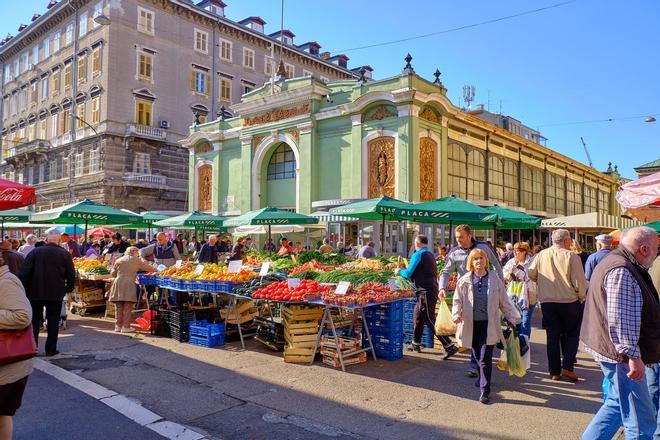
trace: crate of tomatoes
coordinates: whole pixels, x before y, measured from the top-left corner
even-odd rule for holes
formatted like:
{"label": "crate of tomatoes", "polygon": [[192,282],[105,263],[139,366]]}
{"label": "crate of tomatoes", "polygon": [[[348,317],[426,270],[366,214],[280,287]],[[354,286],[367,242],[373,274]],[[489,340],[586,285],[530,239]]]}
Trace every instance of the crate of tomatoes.
{"label": "crate of tomatoes", "polygon": [[332,286],[324,285],[318,283],[312,280],[301,280],[299,284],[295,287],[290,287],[288,280],[277,282],[256,290],[252,295],[252,299],[268,299],[276,301],[307,301],[321,298],[323,294],[332,291]]}

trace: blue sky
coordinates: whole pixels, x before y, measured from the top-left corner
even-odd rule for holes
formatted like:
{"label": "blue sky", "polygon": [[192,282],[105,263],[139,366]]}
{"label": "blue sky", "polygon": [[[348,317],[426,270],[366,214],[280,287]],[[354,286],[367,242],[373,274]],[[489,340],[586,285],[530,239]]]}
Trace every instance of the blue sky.
{"label": "blue sky", "polygon": [[[584,136],[596,169],[605,170],[609,161],[617,164],[623,175],[633,178],[635,166],[660,158],[660,92],[658,48],[660,44],[657,22],[660,17],[660,2],[652,0],[625,2],[578,0],[566,5],[534,14],[446,34],[363,50],[346,51],[352,66],[371,64],[377,79],[401,73],[407,51],[414,57],[412,64],[418,74],[432,79],[432,73],[439,68],[450,99],[458,105],[463,84],[474,84],[477,90],[476,102],[487,105],[490,94],[490,110],[510,115],[541,131],[549,139],[548,146],[581,162],[588,163],[579,138]],[[315,40],[330,52],[434,32],[493,19],[555,4],[563,0],[511,0],[507,1],[475,0],[464,2],[421,0],[396,1],[390,0],[335,0],[331,1],[285,0],[285,26],[296,34],[295,43]],[[280,29],[280,0],[225,0],[227,17],[236,20],[257,14],[267,21],[266,29],[269,33]],[[0,21],[0,34],[15,33],[19,24],[28,22],[33,13],[44,11],[48,0],[21,0],[4,9]],[[612,122],[580,123],[576,122],[640,116]],[[644,123],[644,116],[654,114],[659,122]]]}

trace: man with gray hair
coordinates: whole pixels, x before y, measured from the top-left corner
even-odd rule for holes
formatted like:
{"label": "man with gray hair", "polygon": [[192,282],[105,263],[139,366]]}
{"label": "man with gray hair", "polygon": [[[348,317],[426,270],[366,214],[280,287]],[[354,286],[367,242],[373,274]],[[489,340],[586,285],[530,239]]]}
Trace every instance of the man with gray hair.
{"label": "man with gray hair", "polygon": [[38,240],[37,237],[33,234],[29,234],[26,238],[26,244],[22,245],[18,250],[18,252],[22,254],[25,258],[34,248],[35,244]]}
{"label": "man with gray hair", "polygon": [[27,296],[32,306],[33,326],[35,340],[38,345],[38,338],[44,307],[46,311],[47,329],[48,334],[45,349],[46,356],[58,355],[57,344],[60,316],[64,294],[74,291],[75,273],[72,257],[66,250],[59,246],[60,240],[60,232],[53,227],[47,234],[46,245],[34,249],[26,257],[19,276],[25,288]]}
{"label": "man with gray hair", "polygon": [[531,263],[528,273],[530,279],[536,282],[538,287],[537,294],[543,317],[543,326],[546,331],[547,339],[547,350],[549,374],[552,380],[561,380],[562,376],[573,382],[579,380],[574,371],[575,359],[579,344],[579,336],[582,313],[582,306],[588,286],[581,261],[578,255],[570,251],[572,241],[569,231],[562,229],[558,229],[552,232],[553,246],[540,252]]}
{"label": "man with gray hair", "polygon": [[500,263],[502,267],[504,267],[508,261],[512,259],[514,256],[514,247],[511,242],[510,244],[508,241],[505,245],[505,251],[500,258]]}
{"label": "man with gray hair", "polygon": [[589,256],[586,261],[585,268],[585,278],[589,281],[592,273],[596,266],[605,256],[611,252],[612,242],[613,241],[612,236],[606,234],[602,234],[595,237],[596,243],[596,247],[597,251]]}
{"label": "man with gray hair", "polygon": [[660,366],[660,299],[648,271],[657,255],[656,232],[647,227],[637,227],[624,232],[619,249],[611,252],[601,261],[592,274],[581,331],[581,339],[599,364],[610,384],[607,398],[583,434],[583,439],[612,438],[623,423],[626,438],[647,439],[658,438],[660,434],[660,419],[657,419]]}

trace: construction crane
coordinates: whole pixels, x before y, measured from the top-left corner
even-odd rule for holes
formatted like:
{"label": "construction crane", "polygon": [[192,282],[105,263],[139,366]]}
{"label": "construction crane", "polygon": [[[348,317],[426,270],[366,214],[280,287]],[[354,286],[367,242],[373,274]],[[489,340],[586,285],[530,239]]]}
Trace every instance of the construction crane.
{"label": "construction crane", "polygon": [[586,144],[582,136],[581,138],[580,138],[583,145],[583,147],[589,162],[589,165],[592,169],[593,167],[593,163],[589,152]]}

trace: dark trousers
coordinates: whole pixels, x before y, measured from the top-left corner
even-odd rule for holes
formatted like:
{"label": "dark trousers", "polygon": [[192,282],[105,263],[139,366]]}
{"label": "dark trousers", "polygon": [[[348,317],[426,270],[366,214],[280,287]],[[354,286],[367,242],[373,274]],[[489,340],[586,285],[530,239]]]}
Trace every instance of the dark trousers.
{"label": "dark trousers", "polygon": [[[435,333],[436,306],[438,299],[438,292],[418,291],[417,296],[417,302],[414,311],[413,318],[414,322],[413,341],[414,344],[420,344],[422,339],[424,329],[424,325],[428,325],[434,335]],[[450,338],[445,336],[437,336],[445,349],[451,348],[453,344]]]}
{"label": "dark trousers", "polygon": [[35,340],[38,346],[38,338],[42,320],[44,307],[46,311],[47,331],[47,336],[45,350],[46,354],[50,354],[56,351],[59,328],[60,317],[63,301],[31,301],[32,311],[32,323]]}
{"label": "dark trousers", "polygon": [[547,351],[549,370],[550,375],[560,375],[562,368],[572,372],[579,344],[579,335],[583,308],[579,301],[571,303],[545,303],[541,304],[541,308],[543,316],[542,323],[547,335]]}
{"label": "dark trousers", "polygon": [[482,393],[489,394],[491,390],[492,360],[494,345],[487,345],[487,335],[488,321],[473,321],[472,354],[476,360],[480,375],[479,380],[480,389]]}

